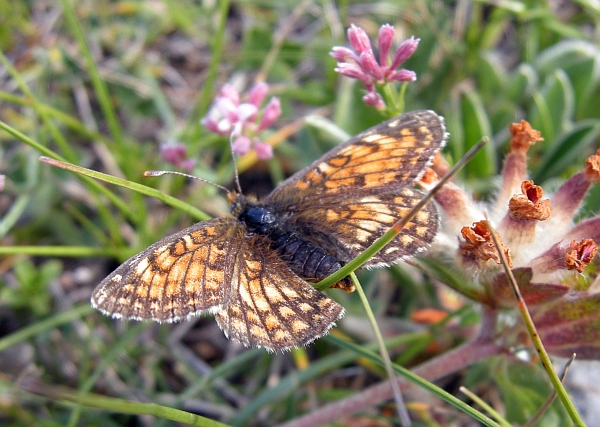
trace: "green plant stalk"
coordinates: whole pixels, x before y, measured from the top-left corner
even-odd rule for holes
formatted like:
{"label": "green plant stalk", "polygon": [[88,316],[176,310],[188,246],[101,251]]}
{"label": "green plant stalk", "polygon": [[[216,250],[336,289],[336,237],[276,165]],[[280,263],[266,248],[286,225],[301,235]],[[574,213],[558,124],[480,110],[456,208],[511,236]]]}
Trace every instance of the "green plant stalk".
{"label": "green plant stalk", "polygon": [[66,404],[73,403],[91,408],[99,409],[114,412],[137,415],[151,415],[195,426],[206,427],[228,427],[228,425],[212,420],[205,418],[195,414],[172,408],[152,403],[133,402],[121,399],[108,397],[96,394],[80,394],[73,390],[62,387],[48,386],[36,380],[23,380],[20,385],[23,390],[33,394],[43,396],[52,400]]}
{"label": "green plant stalk", "polygon": [[93,57],[87,45],[84,34],[69,0],[61,0],[62,7],[67,23],[73,34],[85,59],[92,84],[102,111],[107,121],[108,128],[115,143],[112,147],[117,149],[120,155],[122,160],[127,158],[126,148],[123,143],[123,133],[115,112],[111,105],[109,93],[104,81],[102,79]]}
{"label": "green plant stalk", "polygon": [[4,238],[8,232],[17,222],[30,200],[30,195],[26,193],[17,197],[7,213],[4,215],[0,221],[0,239]]}
{"label": "green plant stalk", "polygon": [[211,218],[210,216],[196,208],[178,199],[153,188],[127,180],[64,162],[55,160],[47,157],[40,157],[40,161],[60,168],[66,170],[92,178],[130,189],[147,196],[153,197],[188,214],[193,217],[199,220],[205,220]]}
{"label": "green plant stalk", "polygon": [[520,312],[533,344],[540,358],[542,364],[558,396],[574,424],[579,427],[585,427],[585,424],[578,413],[561,381],[556,372],[540,338],[530,314],[521,294],[515,278],[501,249],[501,245],[494,229],[488,219],[486,214],[486,220],[505,271],[509,279],[509,282],[517,300],[517,307]]}
{"label": "green plant stalk", "polygon": [[413,207],[407,215],[398,221],[385,233],[354,259],[347,263],[339,270],[315,285],[316,289],[322,291],[328,288],[353,272],[365,263],[397,236],[408,222],[429,202],[447,181],[451,178],[483,147],[488,140],[484,138],[474,145],[436,185],[427,193],[423,199]]}
{"label": "green plant stalk", "polygon": [[118,255],[118,251],[112,249],[83,246],[0,246],[0,255],[25,255],[34,256],[57,257],[85,257],[114,256]]}
{"label": "green plant stalk", "polygon": [[[96,367],[94,371],[79,388],[79,392],[80,396],[83,396],[90,391],[96,382],[108,367],[134,338],[151,324],[147,322],[142,322],[128,329],[118,341],[110,348],[109,352],[105,354],[100,362]],[[79,420],[81,413],[82,406],[76,406],[73,411],[69,420],[68,427],[75,427]]]}
{"label": "green plant stalk", "polygon": [[62,324],[68,323],[73,320],[92,313],[94,310],[90,305],[86,304],[74,308],[60,313],[44,320],[37,322],[30,326],[21,329],[0,339],[0,352],[18,343],[38,334],[46,331]]}
{"label": "green plant stalk", "polygon": [[33,93],[17,71],[0,50],[0,61],[15,81],[22,92],[31,99],[29,105],[32,107],[42,120],[44,124],[49,130],[55,142],[61,149],[67,159],[72,162],[77,162],[77,157],[65,138],[55,125],[51,121],[45,109],[43,109]]}
{"label": "green plant stalk", "polygon": [[411,424],[410,418],[398,383],[395,379],[395,375],[390,357],[388,352],[382,335],[378,326],[377,321],[366,296],[358,279],[354,273],[351,273],[350,276],[356,288],[357,292],[365,310],[368,320],[375,335],[375,339],[378,345],[380,354],[388,377],[394,393],[394,398],[397,408],[400,424],[404,426],[410,426]]}
{"label": "green plant stalk", "polygon": [[[522,427],[531,427],[535,426],[544,413],[545,413],[556,398],[556,391],[553,389],[551,393],[546,400],[538,410]],[[568,360],[560,376],[561,382],[565,380],[568,370],[575,359],[575,353],[572,357]]]}
{"label": "green plant stalk", "polygon": [[[0,120],[0,129],[4,130],[27,145],[28,145],[50,158],[65,162],[64,158],[46,147],[43,146],[14,128],[5,123]],[[97,182],[84,176],[83,181],[91,186],[95,190],[104,195],[125,215],[130,219],[134,219],[132,213],[128,206],[109,190],[102,186]]]}
{"label": "green plant stalk", "polygon": [[510,423],[506,420],[496,411],[482,399],[474,393],[469,390],[465,387],[460,387],[460,391],[466,395],[491,415],[501,426],[506,427],[512,427]]}

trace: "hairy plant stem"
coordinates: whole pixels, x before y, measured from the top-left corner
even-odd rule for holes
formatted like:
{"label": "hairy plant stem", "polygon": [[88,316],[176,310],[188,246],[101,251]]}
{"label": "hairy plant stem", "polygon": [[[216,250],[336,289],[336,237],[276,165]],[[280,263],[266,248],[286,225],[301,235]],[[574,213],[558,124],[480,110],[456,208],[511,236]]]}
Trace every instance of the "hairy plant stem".
{"label": "hairy plant stem", "polygon": [[[434,381],[450,374],[454,373],[486,358],[502,353],[503,349],[494,343],[497,312],[484,306],[482,316],[482,320],[478,334],[473,340],[457,348],[428,361],[416,367],[411,371],[429,381]],[[327,405],[315,411],[278,426],[281,427],[296,427],[315,426],[330,423],[343,416],[347,416],[386,401],[393,397],[393,391],[389,380],[368,388],[361,392],[341,401]],[[395,377],[404,393],[411,389],[414,385],[399,377]]]}

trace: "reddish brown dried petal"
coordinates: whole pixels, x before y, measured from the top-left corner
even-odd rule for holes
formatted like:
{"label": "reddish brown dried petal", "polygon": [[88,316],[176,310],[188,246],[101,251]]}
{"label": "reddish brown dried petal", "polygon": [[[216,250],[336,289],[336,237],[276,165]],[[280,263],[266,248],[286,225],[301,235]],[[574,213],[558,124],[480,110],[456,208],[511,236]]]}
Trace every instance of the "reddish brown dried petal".
{"label": "reddish brown dried petal", "polygon": [[600,181],[600,150],[598,150],[598,155],[594,155],[589,157],[586,161],[583,172],[584,176],[588,182],[593,183]]}
{"label": "reddish brown dried petal", "polygon": [[531,125],[527,121],[523,120],[519,123],[513,123],[510,127],[511,138],[510,147],[511,152],[517,151],[518,152],[526,152],[530,146],[534,144],[538,141],[542,141],[543,139],[540,132],[531,128]]}
{"label": "reddish brown dried petal", "polygon": [[598,250],[597,244],[592,239],[585,239],[578,242],[572,240],[566,251],[565,256],[565,265],[568,270],[575,270],[580,273],[584,272],[585,267],[589,264],[596,254]]}
{"label": "reddish brown dried petal", "polygon": [[[465,241],[460,244],[460,250],[464,257],[469,258],[477,258],[486,261],[490,259],[494,260],[497,264],[501,263],[500,257],[498,251],[492,238],[491,233],[486,221],[475,222],[472,227],[462,227],[461,233]],[[497,236],[502,249],[505,255],[509,265],[512,269],[512,262],[509,249],[503,244],[500,236]]]}
{"label": "reddish brown dried petal", "polygon": [[521,186],[522,195],[515,195],[510,199],[509,206],[509,215],[515,219],[534,220],[541,221],[546,220],[550,215],[552,211],[550,205],[550,201],[547,199],[541,200],[544,193],[542,187],[533,184],[533,181],[524,181]]}

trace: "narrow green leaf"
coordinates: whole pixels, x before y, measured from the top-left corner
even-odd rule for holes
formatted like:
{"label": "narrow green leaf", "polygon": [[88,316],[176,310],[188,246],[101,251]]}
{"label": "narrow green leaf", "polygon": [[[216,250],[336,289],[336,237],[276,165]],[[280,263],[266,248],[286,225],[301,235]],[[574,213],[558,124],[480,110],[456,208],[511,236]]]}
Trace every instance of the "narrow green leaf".
{"label": "narrow green leaf", "polygon": [[[462,93],[461,105],[462,121],[464,137],[465,151],[474,146],[483,136],[492,137],[492,131],[486,109],[479,95],[475,90],[469,89]],[[487,144],[480,152],[476,154],[470,162],[466,165],[465,170],[468,176],[482,178],[496,174],[496,165],[495,152],[494,148],[491,144]]]}
{"label": "narrow green leaf", "polygon": [[580,122],[570,130],[557,137],[549,150],[544,153],[544,156],[536,170],[532,175],[535,183],[542,183],[548,179],[559,175],[568,168],[574,164],[581,164],[580,158],[586,154],[588,147],[592,147],[600,134],[600,120],[587,120]]}

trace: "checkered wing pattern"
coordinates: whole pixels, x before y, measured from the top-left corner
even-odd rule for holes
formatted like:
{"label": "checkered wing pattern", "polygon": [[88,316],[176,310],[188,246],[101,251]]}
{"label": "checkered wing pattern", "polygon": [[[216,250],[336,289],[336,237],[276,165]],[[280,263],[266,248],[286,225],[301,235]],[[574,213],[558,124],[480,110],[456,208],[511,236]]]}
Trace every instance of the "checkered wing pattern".
{"label": "checkered wing pattern", "polygon": [[249,239],[247,250],[242,250],[236,261],[233,280],[233,294],[228,304],[214,316],[219,325],[228,337],[233,338],[247,346],[265,347],[270,350],[287,350],[293,347],[305,345],[322,336],[343,316],[344,311],[342,307],[296,275],[290,269],[268,246],[268,241],[253,243],[253,239],[265,239],[259,236]]}
{"label": "checkered wing pattern", "polygon": [[[343,308],[300,278],[276,253],[268,237],[250,230],[242,220],[229,216],[198,223],[163,239],[126,261],[98,285],[92,296],[92,305],[105,314],[118,318],[172,322],[211,312],[226,335],[248,346],[262,346],[271,351],[288,349],[306,344],[323,335],[343,316]],[[444,145],[445,137],[444,120],[432,111],[418,111],[405,114],[381,124],[355,137],[326,154],[307,168],[294,175],[275,189],[262,205],[275,214],[284,230],[308,240],[334,255],[337,261],[347,262],[368,247],[422,198],[422,194],[411,188],[435,153]],[[419,251],[432,241],[438,227],[438,217],[434,205],[428,205],[416,216],[399,236],[371,260],[366,266],[389,264],[405,256]],[[245,203],[247,199],[239,195],[239,200]]]}
{"label": "checkered wing pattern", "polygon": [[[266,200],[279,211],[288,213],[289,221],[306,236],[322,247],[329,248],[342,261],[349,261],[365,249],[402,217],[424,196],[410,186],[420,177],[436,152],[444,146],[446,136],[443,118],[431,111],[415,111],[387,121],[353,138],[329,152],[308,167],[294,175],[277,187]],[[368,262],[366,266],[386,265],[423,249],[433,240],[439,226],[438,214],[433,203],[424,208],[386,248]]]}
{"label": "checkered wing pattern", "polygon": [[171,322],[210,312],[216,312],[231,299],[233,293],[232,279],[236,265],[236,259],[243,247],[244,229],[235,218],[225,217],[198,223],[163,239],[126,261],[98,285],[92,295],[92,305],[104,313],[116,318],[143,320],[150,319],[160,322]]}
{"label": "checkered wing pattern", "polygon": [[248,236],[240,222],[230,216],[198,223],[162,240],[125,262],[98,286],[92,296],[92,305],[106,314],[118,318],[142,320],[150,319],[161,322],[172,322],[207,313],[216,313],[216,319],[226,335],[248,346],[264,347],[272,351],[305,345],[322,336],[343,316],[343,308],[294,274],[285,263],[280,260],[262,236]]}
{"label": "checkered wing pattern", "polygon": [[267,201],[276,206],[286,206],[291,208],[304,199],[309,198],[312,206],[333,203],[360,195],[371,195],[397,191],[400,188],[411,185],[421,176],[433,157],[444,146],[446,135],[443,119],[434,112],[425,110],[407,113],[382,123],[354,137],[330,151],[307,167],[292,176],[277,187],[269,196]]}
{"label": "checkered wing pattern", "polygon": [[[423,197],[422,193],[407,186],[391,194],[365,196],[326,205],[320,205],[309,210],[307,214],[296,215],[294,225],[323,247],[329,248],[341,262],[349,262],[366,249],[387,231],[399,219],[405,216]],[[365,267],[378,267],[392,264],[406,257],[424,250],[433,240],[439,227],[439,220],[437,210],[433,204],[429,204],[422,208],[394,239],[379,252],[365,263]],[[324,218],[317,223],[313,218]]]}

